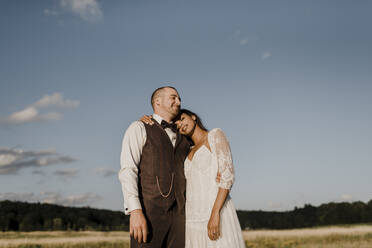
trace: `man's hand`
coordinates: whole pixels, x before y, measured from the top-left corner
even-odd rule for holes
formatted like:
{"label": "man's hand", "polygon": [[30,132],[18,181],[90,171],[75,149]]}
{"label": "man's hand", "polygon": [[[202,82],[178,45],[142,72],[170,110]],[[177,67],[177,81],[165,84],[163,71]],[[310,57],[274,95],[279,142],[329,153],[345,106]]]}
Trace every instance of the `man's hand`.
{"label": "man's hand", "polygon": [[137,209],[130,212],[130,234],[138,243],[142,243],[142,242],[146,243],[147,241],[148,229],[146,220],[143,213],[141,209]]}

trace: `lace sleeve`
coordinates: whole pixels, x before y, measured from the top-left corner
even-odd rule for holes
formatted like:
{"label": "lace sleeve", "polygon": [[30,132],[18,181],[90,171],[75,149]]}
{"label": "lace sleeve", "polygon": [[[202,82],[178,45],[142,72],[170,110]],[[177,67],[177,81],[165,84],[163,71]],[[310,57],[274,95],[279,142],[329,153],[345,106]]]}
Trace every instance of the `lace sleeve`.
{"label": "lace sleeve", "polygon": [[234,171],[231,152],[230,148],[229,143],[225,135],[221,129],[214,129],[211,133],[211,140],[210,144],[212,151],[216,156],[218,165],[218,171],[221,175],[221,179],[219,183],[217,183],[219,187],[226,189],[231,189],[234,182]]}

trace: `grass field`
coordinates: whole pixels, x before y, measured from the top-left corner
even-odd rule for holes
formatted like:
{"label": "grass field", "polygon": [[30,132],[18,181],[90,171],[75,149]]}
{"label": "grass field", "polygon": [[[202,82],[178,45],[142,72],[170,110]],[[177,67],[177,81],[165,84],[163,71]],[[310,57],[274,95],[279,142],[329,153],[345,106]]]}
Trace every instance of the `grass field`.
{"label": "grass field", "polygon": [[[372,248],[372,225],[358,225],[356,226],[332,227],[301,229],[287,230],[278,231],[274,230],[245,231],[243,233],[248,248]],[[129,248],[129,236],[127,232],[95,232],[85,231],[82,232],[0,232],[0,247],[13,248]]]}
{"label": "grass field", "polygon": [[321,248],[372,248],[372,225],[359,225],[357,226],[334,227],[314,228],[305,229],[283,230],[280,231],[276,230],[250,231],[242,232],[246,241],[246,246],[249,248]]}

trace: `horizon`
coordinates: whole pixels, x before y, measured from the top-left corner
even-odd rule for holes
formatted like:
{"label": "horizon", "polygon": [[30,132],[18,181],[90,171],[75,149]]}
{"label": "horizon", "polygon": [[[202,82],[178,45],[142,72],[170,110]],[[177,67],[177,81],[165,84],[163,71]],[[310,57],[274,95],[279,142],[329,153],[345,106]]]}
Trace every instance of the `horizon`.
{"label": "horizon", "polygon": [[[322,203],[318,205],[314,205],[306,203],[302,206],[296,206],[295,205],[293,209],[285,210],[272,210],[252,209],[238,209],[237,207],[236,211],[257,212],[290,212],[298,209],[302,209],[306,207],[307,206],[311,206],[317,208],[318,208],[323,205],[326,205],[334,203],[335,204],[341,204],[343,203],[352,204],[356,203],[361,202],[366,205],[370,202],[372,202],[372,199],[366,202],[362,201],[355,201],[349,202],[351,201],[337,202],[332,202]],[[6,200],[0,200],[0,203],[6,201],[8,201],[14,203],[38,204],[45,204],[62,207],[73,208],[89,208],[99,210],[119,212],[124,212],[121,210],[115,210],[103,208],[99,208],[88,206],[90,205],[84,206],[76,206],[62,205],[54,203],[42,202],[33,202]]]}

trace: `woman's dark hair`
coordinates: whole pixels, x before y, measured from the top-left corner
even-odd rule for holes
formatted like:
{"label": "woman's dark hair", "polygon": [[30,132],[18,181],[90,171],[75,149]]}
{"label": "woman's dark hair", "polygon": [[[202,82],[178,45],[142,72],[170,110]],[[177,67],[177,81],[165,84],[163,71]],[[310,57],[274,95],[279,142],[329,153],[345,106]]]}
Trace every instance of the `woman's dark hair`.
{"label": "woman's dark hair", "polygon": [[[174,122],[181,119],[181,115],[184,114],[186,114],[190,116],[191,118],[194,115],[196,118],[196,123],[202,130],[207,131],[209,130],[203,125],[203,124],[200,117],[198,115],[191,111],[186,109],[180,109],[179,113],[178,114],[174,119]],[[187,139],[191,146],[195,145],[194,144],[194,143],[191,138],[192,137],[186,136]]]}
{"label": "woman's dark hair", "polygon": [[196,123],[202,130],[207,131],[209,130],[204,126],[200,117],[195,113],[187,109],[180,109],[179,113],[178,114],[174,119],[174,122],[181,119],[181,115],[184,114],[186,114],[190,116],[190,117],[194,115],[196,118]]}

